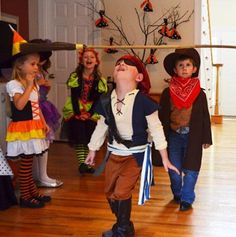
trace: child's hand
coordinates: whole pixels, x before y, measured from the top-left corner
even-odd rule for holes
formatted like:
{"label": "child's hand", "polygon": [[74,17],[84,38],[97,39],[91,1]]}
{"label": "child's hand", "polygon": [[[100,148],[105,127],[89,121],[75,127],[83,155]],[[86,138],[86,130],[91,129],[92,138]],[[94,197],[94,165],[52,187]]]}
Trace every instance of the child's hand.
{"label": "child's hand", "polygon": [[81,116],[81,120],[86,120],[90,118],[90,114],[87,112],[82,112],[80,118]]}
{"label": "child's hand", "polygon": [[35,75],[34,73],[28,73],[25,78],[26,78],[26,85],[29,86],[33,86],[34,85]]}
{"label": "child's hand", "polygon": [[46,79],[43,77],[41,77],[41,78],[37,80],[37,84],[40,86],[43,86],[50,87],[51,85],[50,81]]}
{"label": "child's hand", "polygon": [[45,79],[45,81],[44,85],[47,87],[51,87],[51,82],[47,79]]}
{"label": "child's hand", "polygon": [[168,157],[167,150],[165,149],[159,150],[160,153],[162,158],[162,162],[164,167],[167,173],[169,169],[173,170],[174,171],[179,175],[180,175],[180,173],[178,169],[173,165],[172,164],[169,160]]}
{"label": "child's hand", "polygon": [[90,150],[86,158],[85,163],[91,166],[94,166],[95,164],[95,159],[96,151],[92,151]]}
{"label": "child's hand", "polygon": [[180,175],[180,173],[178,169],[173,165],[171,163],[168,159],[164,159],[162,160],[163,164],[163,165],[166,171],[168,172],[169,168],[170,169],[174,171],[179,175]]}
{"label": "child's hand", "polygon": [[210,147],[212,145],[208,144],[203,144],[203,148],[206,149]]}
{"label": "child's hand", "polygon": [[90,114],[87,112],[81,112],[81,114],[79,115],[75,115],[75,118],[79,120],[86,120],[90,118]]}
{"label": "child's hand", "polygon": [[47,135],[50,131],[50,127],[46,124],[45,125],[45,132]]}

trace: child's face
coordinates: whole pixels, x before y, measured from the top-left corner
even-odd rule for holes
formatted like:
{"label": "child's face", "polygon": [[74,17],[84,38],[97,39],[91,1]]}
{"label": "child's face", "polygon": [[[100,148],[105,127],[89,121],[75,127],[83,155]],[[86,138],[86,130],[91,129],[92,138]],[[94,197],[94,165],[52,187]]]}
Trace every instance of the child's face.
{"label": "child's face", "polygon": [[137,66],[132,65],[132,61],[130,64],[128,60],[127,61],[121,60],[116,63],[113,75],[115,83],[116,82],[123,82],[125,83],[132,82],[136,83],[142,80],[142,77],[141,79],[139,77],[143,75],[139,73],[136,67]]}
{"label": "child's face", "polygon": [[20,72],[23,75],[31,74],[32,75],[36,75],[38,72],[39,67],[38,67],[40,59],[39,55],[37,54],[30,54],[32,55],[28,55],[27,59],[25,60],[23,64],[19,66]]}
{"label": "child's face", "polygon": [[93,69],[98,63],[96,57],[94,53],[90,51],[86,51],[88,52],[84,52],[82,59],[82,63],[86,69]]}
{"label": "child's face", "polygon": [[189,78],[193,76],[191,75],[197,71],[197,67],[195,67],[190,59],[184,59],[186,60],[177,61],[175,66],[174,71],[177,75],[178,76],[182,78]]}

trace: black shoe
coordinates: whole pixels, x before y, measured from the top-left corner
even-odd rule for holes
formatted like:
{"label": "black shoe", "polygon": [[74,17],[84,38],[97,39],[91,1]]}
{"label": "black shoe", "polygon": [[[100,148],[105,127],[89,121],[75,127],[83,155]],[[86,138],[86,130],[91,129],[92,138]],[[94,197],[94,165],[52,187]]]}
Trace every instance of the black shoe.
{"label": "black shoe", "polygon": [[81,163],[79,167],[79,173],[82,174],[86,173],[93,174],[95,171],[95,169],[91,167],[84,163]]}
{"label": "black shoe", "polygon": [[112,229],[111,229],[107,231],[102,233],[102,237],[113,237],[113,233]]}
{"label": "black shoe", "polygon": [[186,211],[192,208],[192,205],[190,203],[183,201],[180,203],[180,211]]}
{"label": "black shoe", "polygon": [[88,167],[85,163],[81,163],[79,166],[78,170],[80,174],[82,174],[86,173],[86,171]]}
{"label": "black shoe", "polygon": [[34,198],[24,199],[20,198],[20,202],[19,203],[20,207],[25,208],[40,208],[44,207],[44,203]]}
{"label": "black shoe", "polygon": [[174,200],[175,203],[180,204],[181,198],[178,196],[174,196],[173,200]]}
{"label": "black shoe", "polygon": [[42,195],[40,194],[37,196],[33,198],[37,200],[40,202],[46,203],[51,201],[51,197],[46,195]]}
{"label": "black shoe", "polygon": [[96,170],[92,167],[87,166],[89,167],[87,168],[86,173],[93,174],[95,171]]}

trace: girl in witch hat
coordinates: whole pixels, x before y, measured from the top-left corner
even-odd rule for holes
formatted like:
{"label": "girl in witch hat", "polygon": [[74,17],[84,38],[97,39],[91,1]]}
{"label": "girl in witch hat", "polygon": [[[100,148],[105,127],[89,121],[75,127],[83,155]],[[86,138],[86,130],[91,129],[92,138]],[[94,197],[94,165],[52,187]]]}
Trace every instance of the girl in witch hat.
{"label": "girl in witch hat", "polygon": [[[47,135],[47,139],[48,143],[52,143],[55,138],[55,133],[60,125],[59,121],[61,116],[58,111],[56,107],[47,99],[47,95],[50,89],[51,85],[50,81],[48,78],[49,73],[48,70],[51,65],[50,57],[53,53],[50,51],[43,52],[39,52],[40,56],[39,71],[36,77],[38,86],[39,84],[39,105],[44,117],[47,124],[51,129]],[[53,179],[48,176],[47,172],[48,150],[42,154],[42,157],[34,157],[33,168],[33,176],[36,181],[37,186],[39,187],[56,188],[62,186],[63,182],[57,179]],[[29,42],[34,43],[38,43],[40,44],[49,42],[49,40],[38,39],[34,39]]]}
{"label": "girl in witch hat", "polygon": [[7,26],[3,27],[0,24],[0,33],[3,39],[10,40],[0,46],[5,46],[3,50],[5,58],[1,58],[1,63],[6,66],[7,63],[11,63],[12,67],[12,80],[7,83],[6,87],[11,103],[11,107],[12,113],[11,120],[8,126],[6,138],[7,144],[7,158],[14,160],[20,159],[19,172],[18,171],[20,194],[20,199],[19,203],[20,207],[37,208],[43,207],[45,203],[50,201],[51,197],[40,194],[34,182],[32,175],[32,171],[33,157],[44,153],[48,148],[48,144],[45,139],[49,128],[46,123],[39,106],[38,86],[35,81],[35,77],[39,70],[38,66],[40,59],[39,51],[37,50],[31,53],[24,53],[19,45],[28,43],[15,31]]}

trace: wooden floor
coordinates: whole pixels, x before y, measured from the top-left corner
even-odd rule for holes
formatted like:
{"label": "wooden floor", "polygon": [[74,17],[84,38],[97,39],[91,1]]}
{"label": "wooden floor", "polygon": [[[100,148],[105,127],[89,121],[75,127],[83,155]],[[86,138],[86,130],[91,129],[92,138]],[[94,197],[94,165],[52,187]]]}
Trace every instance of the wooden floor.
{"label": "wooden floor", "polygon": [[[197,197],[192,210],[185,212],[179,212],[177,205],[171,201],[172,197],[170,192],[168,176],[161,167],[155,167],[155,176],[156,184],[151,190],[152,199],[143,206],[137,206],[137,198],[138,186],[133,197],[133,206],[132,219],[135,225],[136,233],[135,237],[185,237],[189,236],[194,237],[232,237],[236,236],[236,120],[224,120],[223,125],[213,125],[214,146],[205,151],[202,168],[196,189]],[[59,178],[64,181],[64,186],[57,189],[42,189],[40,190],[52,196],[52,202],[42,209],[26,209],[17,207],[13,207],[5,211],[0,211],[0,237],[8,236],[35,237],[39,236],[46,237],[64,236],[89,237],[100,237],[102,232],[110,227],[113,223],[114,219],[109,209],[103,194],[103,175],[99,177],[87,176],[80,177],[77,172],[77,165],[73,150],[64,143],[56,143],[51,146],[49,165],[49,172],[51,176]],[[104,151],[99,152],[100,158]]]}

